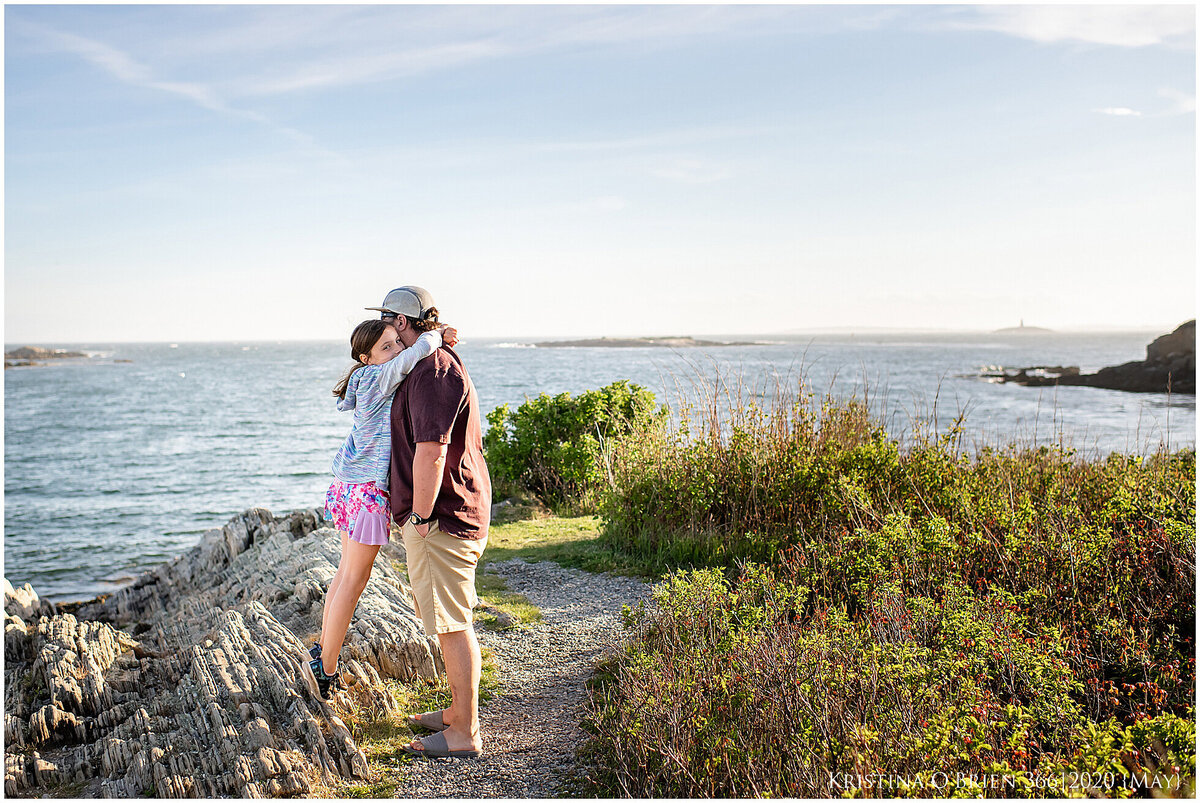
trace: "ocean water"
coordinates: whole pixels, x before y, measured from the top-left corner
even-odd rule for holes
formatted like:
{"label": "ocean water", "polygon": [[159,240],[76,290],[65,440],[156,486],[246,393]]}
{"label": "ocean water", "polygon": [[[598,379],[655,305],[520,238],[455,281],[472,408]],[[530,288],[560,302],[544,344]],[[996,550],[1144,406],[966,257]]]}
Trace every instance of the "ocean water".
{"label": "ocean water", "polygon": [[[137,574],[194,546],[200,534],[254,505],[279,512],[322,504],[334,453],[350,428],[350,414],[336,412],[330,389],[350,363],[343,343],[56,344],[95,355],[90,359],[5,371],[4,576],[17,585],[27,582],[51,600],[74,600],[112,591]],[[645,386],[678,409],[681,399],[732,393],[742,399],[770,400],[780,389],[865,398],[893,435],[903,439],[917,421],[936,421],[940,430],[965,411],[965,446],[1066,442],[1088,456],[1195,445],[1195,396],[1127,393],[1089,388],[1032,388],[981,381],[985,368],[1077,364],[1084,372],[1145,357],[1145,345],[1159,333],[1004,335],[985,334],[790,336],[730,337],[737,340],[762,340],[764,345],[690,349],[532,348],[517,342],[467,340],[458,349],[472,375],[484,414],[502,403],[516,404],[540,393],[580,392],[626,378]]]}

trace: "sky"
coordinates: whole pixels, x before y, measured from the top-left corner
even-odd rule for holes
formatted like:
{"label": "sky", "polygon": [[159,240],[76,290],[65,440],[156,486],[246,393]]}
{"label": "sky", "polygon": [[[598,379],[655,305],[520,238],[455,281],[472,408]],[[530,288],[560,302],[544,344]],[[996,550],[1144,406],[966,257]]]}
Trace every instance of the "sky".
{"label": "sky", "polygon": [[880,328],[985,330],[1024,323],[1059,329],[1170,329],[1196,314],[1195,11],[1193,6],[694,6],[6,5],[4,16],[5,343],[341,339],[396,285],[423,285],[465,337],[691,335]]}

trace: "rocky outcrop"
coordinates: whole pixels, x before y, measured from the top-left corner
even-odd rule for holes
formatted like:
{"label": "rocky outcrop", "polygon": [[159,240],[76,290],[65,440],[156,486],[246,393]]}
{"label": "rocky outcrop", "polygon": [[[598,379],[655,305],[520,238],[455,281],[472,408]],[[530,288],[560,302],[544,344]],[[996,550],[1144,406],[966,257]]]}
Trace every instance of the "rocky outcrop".
{"label": "rocky outcrop", "polygon": [[1169,364],[1178,358],[1191,357],[1194,361],[1195,345],[1195,331],[1196,321],[1193,319],[1181,325],[1171,333],[1159,337],[1147,346],[1147,353],[1146,362],[1161,364]]}
{"label": "rocky outcrop", "polygon": [[21,588],[14,588],[6,577],[3,582],[4,586],[4,607],[6,614],[11,614],[23,620],[29,620],[55,613],[57,607],[48,601],[41,600],[30,584],[26,583]]}
{"label": "rocky outcrop", "polygon": [[1007,372],[984,374],[985,378],[995,381],[1012,382],[1030,386],[1068,385],[1096,387],[1134,392],[1171,393],[1195,394],[1195,319],[1183,324],[1171,333],[1161,336],[1148,345],[1146,359],[1103,368],[1093,374],[1081,374],[1078,367],[1049,367],[1040,366],[1021,369],[1015,373]]}
{"label": "rocky outcrop", "polygon": [[[5,792],[11,796],[41,796],[56,788],[77,797],[251,797],[306,796],[316,782],[367,777],[367,760],[333,706],[311,694],[300,673],[312,637],[319,631],[325,592],[341,552],[338,538],[312,509],[277,518],[264,509],[252,509],[204,535],[193,550],[147,573],[119,592],[82,603],[53,606],[38,599],[32,588],[5,586]],[[372,577],[360,600],[340,659],[347,685],[336,704],[393,712],[396,704],[381,680],[432,677],[443,669],[436,641],[426,637],[413,613],[411,594],[395,561],[404,560],[401,546],[390,544],[381,549]]]}
{"label": "rocky outcrop", "polygon": [[44,365],[46,360],[59,359],[87,358],[87,354],[80,352],[57,349],[50,349],[34,346],[16,348],[5,353],[5,368]]}
{"label": "rocky outcrop", "polygon": [[87,354],[80,352],[61,349],[49,349],[42,347],[28,346],[14,349],[5,353],[6,359],[30,360],[38,360],[72,358],[86,358]]}

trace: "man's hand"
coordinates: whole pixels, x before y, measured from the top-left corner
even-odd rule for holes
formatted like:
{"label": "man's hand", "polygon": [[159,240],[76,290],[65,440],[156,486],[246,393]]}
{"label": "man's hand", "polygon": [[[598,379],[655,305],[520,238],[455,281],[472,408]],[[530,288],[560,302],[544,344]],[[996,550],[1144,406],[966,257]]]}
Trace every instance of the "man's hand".
{"label": "man's hand", "polygon": [[[427,537],[431,528],[433,522],[430,521],[425,523],[413,525],[417,533],[423,537]],[[410,510],[403,520],[407,524],[412,523],[411,518],[414,514],[419,518],[427,518],[419,514],[414,510]]]}
{"label": "man's hand", "polygon": [[456,345],[459,341],[457,329],[451,326],[443,324],[441,328],[442,332],[442,338],[443,344],[452,347]]}
{"label": "man's hand", "polygon": [[[448,445],[435,442],[418,442],[416,446],[413,461],[413,508],[417,511],[428,511],[431,516],[441,486],[446,459]],[[422,537],[427,537],[431,524],[414,527]],[[417,513],[424,519],[423,513]]]}

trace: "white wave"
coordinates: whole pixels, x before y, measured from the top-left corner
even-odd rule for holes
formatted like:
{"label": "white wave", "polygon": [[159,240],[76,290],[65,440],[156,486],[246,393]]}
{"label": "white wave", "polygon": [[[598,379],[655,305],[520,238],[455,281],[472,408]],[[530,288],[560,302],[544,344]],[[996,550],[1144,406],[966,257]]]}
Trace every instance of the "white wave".
{"label": "white wave", "polygon": [[513,343],[498,343],[491,346],[494,348],[505,348],[532,349],[537,347],[533,344]]}

